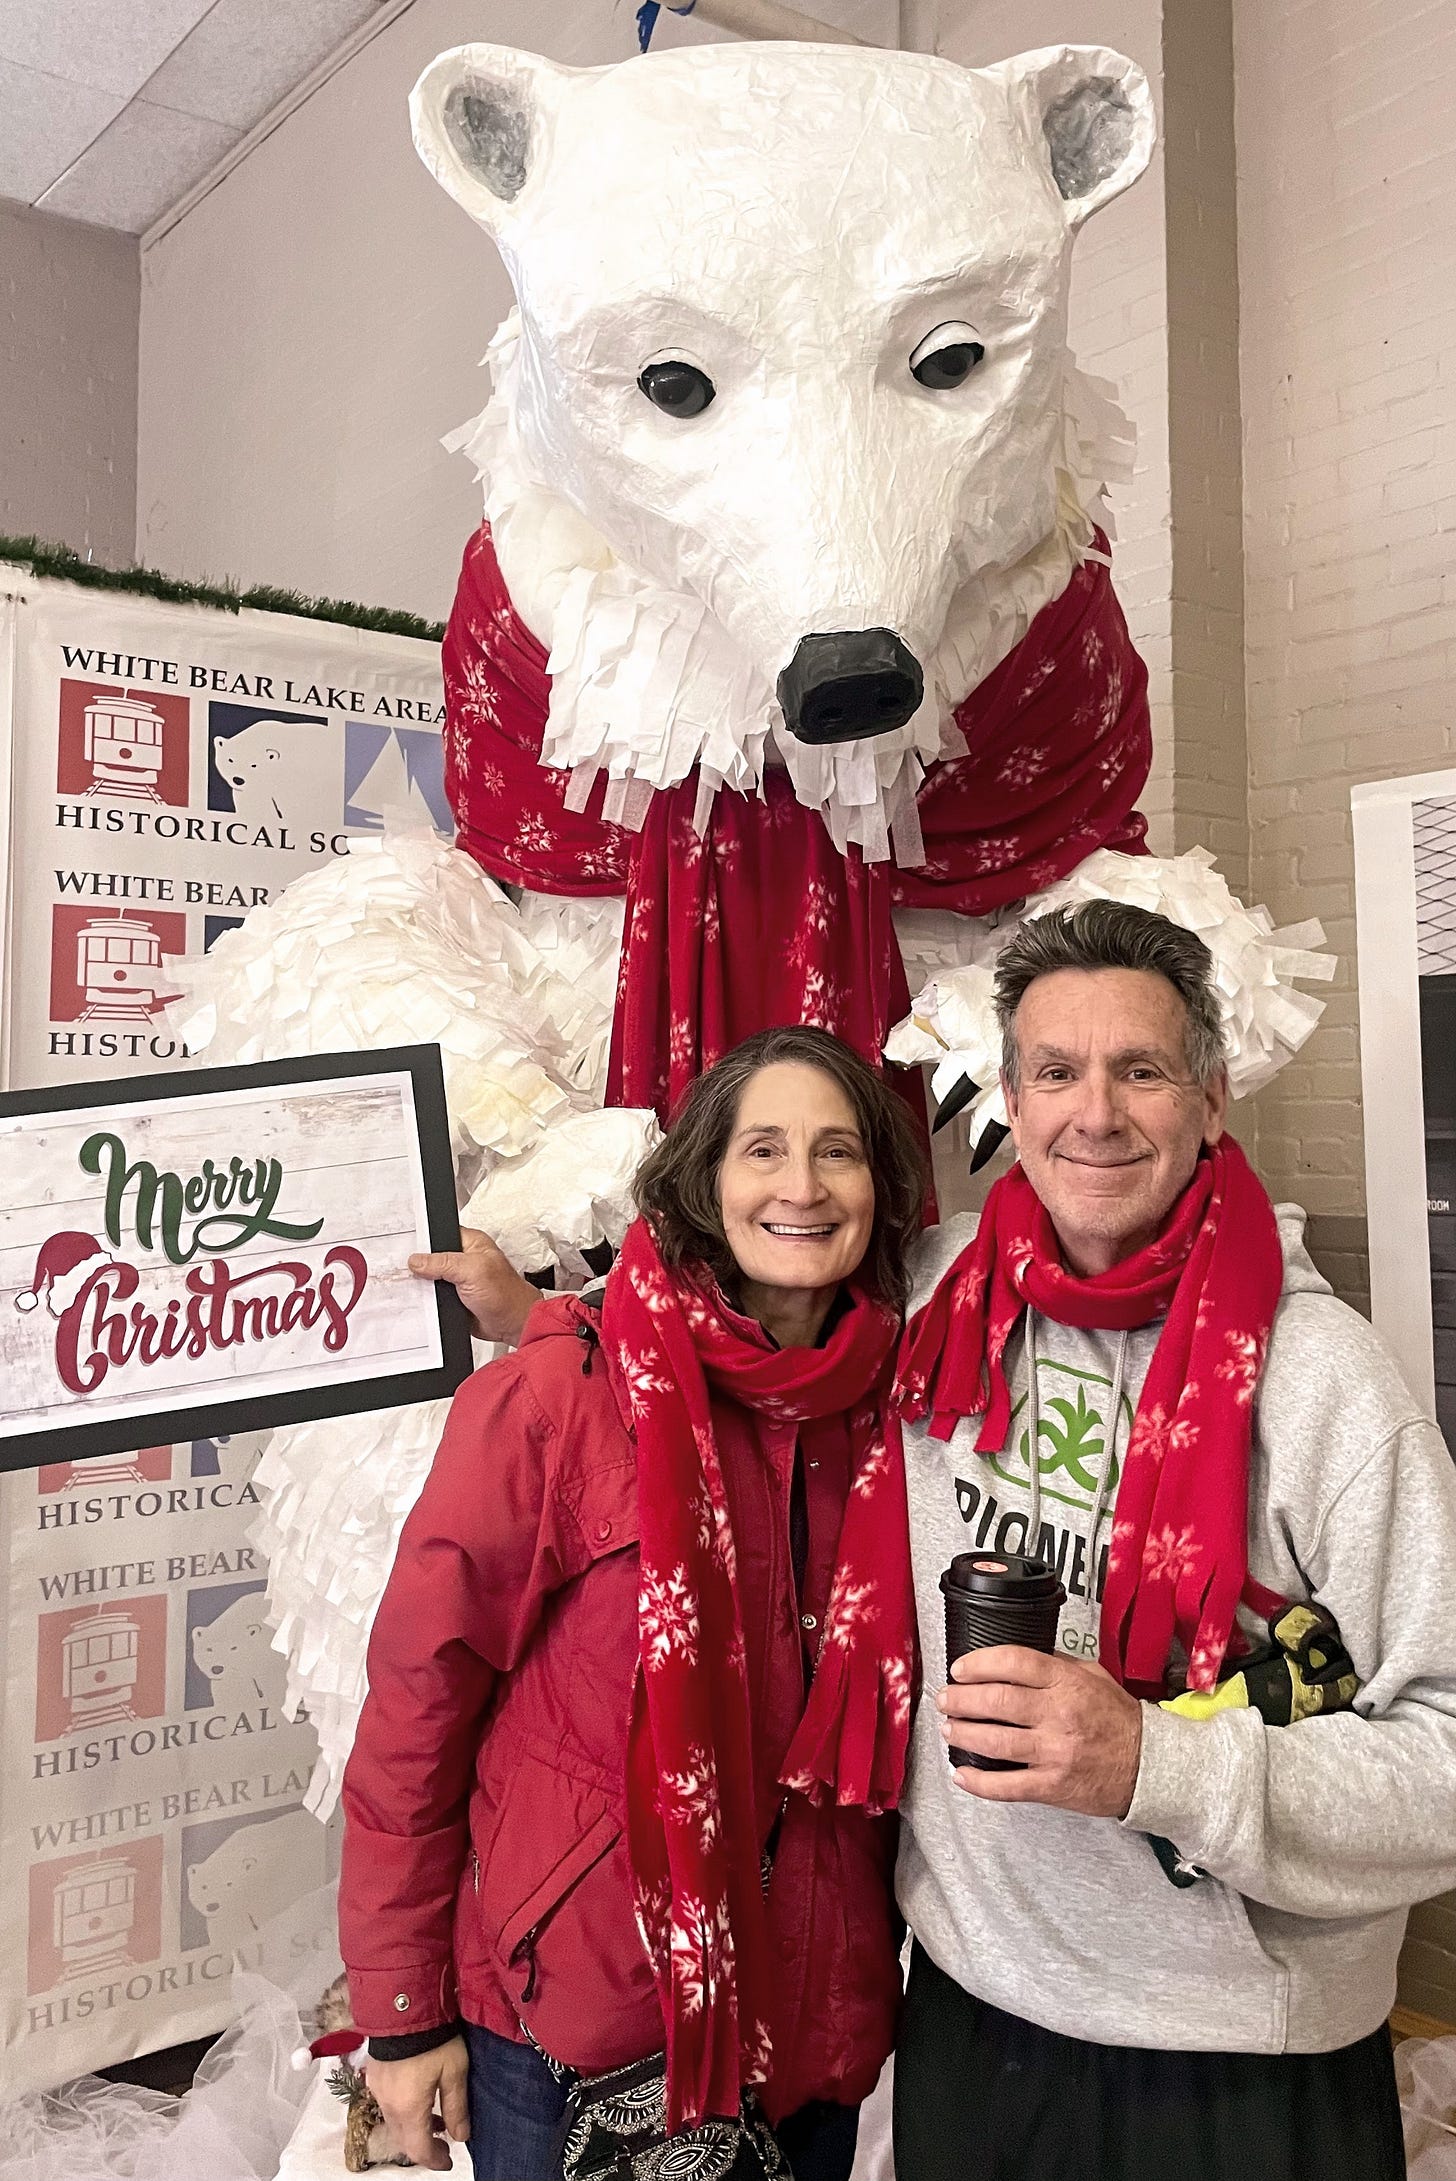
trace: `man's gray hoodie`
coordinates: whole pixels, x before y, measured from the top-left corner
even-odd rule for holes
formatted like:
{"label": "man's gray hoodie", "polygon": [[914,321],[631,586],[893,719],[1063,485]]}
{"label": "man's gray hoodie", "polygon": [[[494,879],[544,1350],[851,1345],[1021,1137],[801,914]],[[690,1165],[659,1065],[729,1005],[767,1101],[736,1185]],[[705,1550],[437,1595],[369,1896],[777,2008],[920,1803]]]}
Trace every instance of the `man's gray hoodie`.
{"label": "man's gray hoodie", "polygon": [[[1144,1704],[1141,1760],[1131,1809],[1121,1823],[1028,1804],[984,1803],[954,1785],[933,1699],[945,1667],[940,1572],[970,1546],[1038,1552],[1059,1564],[1069,1594],[1058,1639],[1069,1652],[1095,1659],[1098,1597],[1115,1507],[1119,1463],[1160,1322],[1127,1335],[1079,1332],[1037,1316],[1008,1352],[1015,1418],[1004,1454],[976,1454],[977,1418],[940,1443],[915,1426],[904,1433],[925,1680],[914,1729],[898,1874],[899,1900],[916,1937],[946,1974],[996,2007],[1065,2034],[1118,2045],[1270,2053],[1335,2049],[1370,2032],[1389,2011],[1408,1904],[1456,1885],[1456,1467],[1371,1326],[1333,1296],[1302,1248],[1303,1213],[1279,1207],[1286,1279],[1255,1404],[1249,1491],[1249,1568],[1255,1579],[1286,1598],[1315,1598],[1336,1618],[1362,1684],[1355,1710],[1272,1728],[1247,1709],[1195,1721]],[[927,1235],[916,1304],[972,1236],[975,1221],[958,1219]],[[1161,1835],[1210,1876],[1181,1890],[1164,1875],[1147,1835]],[[1035,1365],[1039,1488],[1031,1492],[1028,1356]]]}

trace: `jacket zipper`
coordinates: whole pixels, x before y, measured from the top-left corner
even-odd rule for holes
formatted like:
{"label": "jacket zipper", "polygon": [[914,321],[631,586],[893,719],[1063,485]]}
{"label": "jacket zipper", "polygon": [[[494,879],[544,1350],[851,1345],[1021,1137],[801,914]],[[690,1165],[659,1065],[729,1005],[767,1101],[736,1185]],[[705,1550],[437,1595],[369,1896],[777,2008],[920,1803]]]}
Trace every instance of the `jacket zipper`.
{"label": "jacket zipper", "polygon": [[534,1993],[537,1971],[535,1944],[541,1926],[539,1922],[530,1928],[517,1943],[511,1957],[513,1965],[524,1962],[527,1971],[526,1982],[520,1994],[520,2003],[524,2005],[530,2001]]}

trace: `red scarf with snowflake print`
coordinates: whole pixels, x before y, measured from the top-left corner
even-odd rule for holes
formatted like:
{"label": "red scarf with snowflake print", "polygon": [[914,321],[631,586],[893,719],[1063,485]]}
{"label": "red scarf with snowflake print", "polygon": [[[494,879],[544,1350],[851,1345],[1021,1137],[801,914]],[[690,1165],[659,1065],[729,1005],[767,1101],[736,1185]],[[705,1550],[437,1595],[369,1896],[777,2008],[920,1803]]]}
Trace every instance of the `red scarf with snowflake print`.
{"label": "red scarf with snowflake print", "polygon": [[462,846],[495,878],[549,894],[628,896],[607,1102],[671,1110],[690,1082],[744,1037],[776,1023],[814,1022],[838,1034],[877,1066],[888,1031],[908,1011],[909,995],[890,912],[897,905],[983,915],[1055,882],[1100,847],[1141,853],[1146,823],[1134,808],[1152,759],[1146,671],[1131,642],[1105,565],[1089,560],[955,715],[968,755],[929,767],[917,800],[926,860],[909,870],[836,850],[819,815],[798,802],[785,771],[770,767],[761,798],[720,788],[702,838],[693,829],[698,774],[655,796],[638,835],[602,820],[603,779],[580,814],[563,807],[568,773],[542,768],[539,755],[549,696],[546,654],[512,609],[484,526],[468,544],[442,656],[447,701],[446,785]]}
{"label": "red scarf with snowflake print", "polygon": [[1101,1665],[1136,1693],[1161,1697],[1174,1636],[1187,1654],[1189,1687],[1212,1689],[1231,1643],[1240,1598],[1267,1615],[1281,1603],[1247,1573],[1247,1498],[1253,1401],[1283,1280],[1282,1254],[1272,1204],[1235,1141],[1227,1135],[1203,1155],[1157,1240],[1102,1274],[1085,1279],[1065,1270],[1051,1219],[1018,1163],[990,1189],[976,1235],[907,1329],[897,1377],[897,1405],[908,1418],[930,1417],[929,1434],[945,1440],[965,1416],[982,1415],[977,1452],[1001,1452],[1012,1421],[1004,1352],[1025,1308],[1077,1328],[1121,1331],[1165,1317],[1138,1403],[1117,1490],[1100,1622]]}
{"label": "red scarf with snowflake print", "polygon": [[669,2129],[739,2112],[742,2087],[771,2075],[775,1979],[761,1878],[761,1854],[773,1814],[756,1808],[751,1717],[733,1535],[712,1417],[714,1396],[798,1425],[806,1460],[822,1435],[848,1435],[851,1479],[814,1681],[782,1769],[783,1788],[877,1813],[897,1803],[906,1751],[915,1650],[915,1619],[903,1467],[886,1442],[886,1406],[897,1313],[857,1291],[819,1348],[782,1350],[728,1306],[710,1278],[667,1270],[645,1221],[630,1227],[604,1293],[601,1339],[624,1422],[637,1439],[640,1656],[629,1728],[627,1767],[628,1840],[639,1922],[658,1981],[666,2032]]}

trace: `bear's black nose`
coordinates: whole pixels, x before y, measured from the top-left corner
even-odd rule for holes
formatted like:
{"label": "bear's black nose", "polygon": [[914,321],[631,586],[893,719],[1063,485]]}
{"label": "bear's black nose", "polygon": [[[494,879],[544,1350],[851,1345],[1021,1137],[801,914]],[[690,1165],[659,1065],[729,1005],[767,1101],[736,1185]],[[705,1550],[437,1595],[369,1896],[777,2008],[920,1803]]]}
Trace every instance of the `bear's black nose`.
{"label": "bear's black nose", "polygon": [[874,736],[902,726],[920,706],[924,686],[921,665],[889,628],[862,631],[816,634],[801,638],[791,661],[778,678],[777,693],[790,732],[807,744],[827,744]]}

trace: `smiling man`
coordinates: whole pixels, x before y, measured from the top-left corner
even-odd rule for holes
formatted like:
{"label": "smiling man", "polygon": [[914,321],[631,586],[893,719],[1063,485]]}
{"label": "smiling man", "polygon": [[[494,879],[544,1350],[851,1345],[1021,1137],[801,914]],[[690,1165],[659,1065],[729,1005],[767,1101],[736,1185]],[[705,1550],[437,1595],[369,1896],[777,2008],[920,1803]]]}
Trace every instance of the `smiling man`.
{"label": "smiling man", "polygon": [[[941,1278],[911,1326],[902,1366],[907,1474],[925,1677],[904,1810],[898,1893],[916,1942],[896,2067],[896,2165],[902,2181],[1020,2181],[1398,2181],[1404,2165],[1386,2018],[1408,1903],[1456,1883],[1456,1468],[1368,1324],[1334,1298],[1302,1250],[1302,1213],[1274,1208],[1224,1126],[1227,1091],[1210,957],[1197,936],[1139,908],[1102,901],[1027,924],[1000,956],[997,979],[1005,1091],[1019,1163],[992,1189],[980,1222],[952,1221],[927,1240]],[[942,1572],[955,1555],[978,1549],[1051,1561],[1068,1589],[1054,1656],[1001,1645],[961,1656],[945,1686]],[[1272,1621],[1306,1634],[1302,1678],[1255,1663]],[[1352,1709],[1333,1630],[1286,1607],[1311,1601],[1334,1618],[1361,1684]],[[1248,1699],[1283,1687],[1285,1725]],[[952,1767],[952,1750],[1020,1768]]]}

